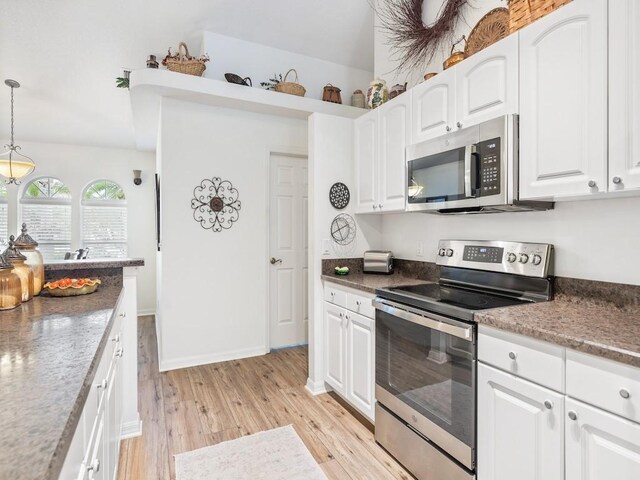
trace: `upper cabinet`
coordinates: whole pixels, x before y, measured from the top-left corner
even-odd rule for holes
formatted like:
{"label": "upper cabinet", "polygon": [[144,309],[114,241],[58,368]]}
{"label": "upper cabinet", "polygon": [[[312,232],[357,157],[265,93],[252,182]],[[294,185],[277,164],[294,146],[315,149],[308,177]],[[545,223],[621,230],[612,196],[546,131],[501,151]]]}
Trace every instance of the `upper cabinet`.
{"label": "upper cabinet", "polygon": [[412,89],[412,134],[411,143],[417,143],[443,135],[453,130],[473,125],[506,114],[518,112],[518,35],[511,35],[501,41],[481,51],[460,63]]}
{"label": "upper cabinet", "polygon": [[405,150],[410,138],[410,95],[406,93],[355,120],[355,173],[357,189],[355,213],[385,213],[403,211],[405,207]]}
{"label": "upper cabinet", "polygon": [[597,194],[607,189],[607,0],[579,0],[566,5],[520,30],[520,199],[562,198]]}
{"label": "upper cabinet", "polygon": [[609,167],[608,183],[610,191],[628,191],[629,189],[640,188],[640,91],[638,87],[640,83],[640,31],[637,27],[640,23],[640,3],[636,0],[616,0],[609,2]]}

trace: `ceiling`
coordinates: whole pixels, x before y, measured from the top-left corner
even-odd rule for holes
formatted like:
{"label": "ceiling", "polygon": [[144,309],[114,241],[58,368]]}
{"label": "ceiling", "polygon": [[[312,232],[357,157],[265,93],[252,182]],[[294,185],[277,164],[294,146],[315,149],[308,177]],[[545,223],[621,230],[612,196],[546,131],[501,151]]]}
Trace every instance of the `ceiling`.
{"label": "ceiling", "polygon": [[[147,55],[154,52],[161,60],[169,46],[175,47],[183,39],[197,52],[200,47],[200,32],[206,30],[366,70],[373,70],[373,15],[366,0],[325,0],[321,2],[309,0],[270,0],[258,2],[254,0],[121,0],[99,1],[73,0],[0,0],[0,79],[13,78],[23,85],[15,93],[16,139],[47,142],[134,148],[134,137],[128,90],[115,88],[115,77],[121,75],[122,68],[144,68]],[[9,88],[0,83],[0,138],[9,137]]]}

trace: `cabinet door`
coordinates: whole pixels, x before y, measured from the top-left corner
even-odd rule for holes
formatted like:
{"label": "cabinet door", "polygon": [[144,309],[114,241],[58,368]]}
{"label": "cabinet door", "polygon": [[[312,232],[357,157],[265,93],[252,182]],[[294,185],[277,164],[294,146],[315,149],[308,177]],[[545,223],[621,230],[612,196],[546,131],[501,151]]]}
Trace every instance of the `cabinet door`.
{"label": "cabinet door", "polygon": [[379,154],[379,211],[387,212],[398,211],[404,211],[406,197],[405,186],[407,182],[405,170],[405,149],[410,139],[410,95],[406,93],[395,98],[390,102],[379,107],[379,139],[380,143]]}
{"label": "cabinet door", "polygon": [[325,381],[338,393],[345,395],[346,365],[346,345],[345,310],[332,304],[325,302],[324,316],[325,346],[324,352],[325,364]]}
{"label": "cabinet door", "polygon": [[355,213],[372,213],[377,211],[377,164],[378,166],[377,153],[378,148],[377,141],[377,130],[378,126],[377,117],[377,111],[372,111],[355,120],[355,162],[356,196]]}
{"label": "cabinet door", "polygon": [[98,426],[96,438],[96,442],[90,462],[86,467],[89,474],[88,478],[91,480],[111,480],[108,475],[105,463],[107,449],[106,445],[107,425],[106,427],[107,415],[105,409],[102,409],[99,416],[97,426]]}
{"label": "cabinet door", "polygon": [[[637,480],[640,476],[640,425],[623,419],[572,399],[567,399],[566,406],[567,411],[566,444],[566,480]],[[597,388],[597,384],[592,387]]]}
{"label": "cabinet door", "polygon": [[355,313],[347,312],[347,357],[348,361],[347,372],[347,400],[372,421],[374,417],[375,403],[375,380],[374,376],[375,372],[374,346],[375,340],[373,320]]}
{"label": "cabinet door", "polygon": [[636,0],[616,0],[609,3],[609,176],[609,191],[624,191],[640,188],[640,89],[640,32],[637,26],[640,22],[640,3]]}
{"label": "cabinet door", "polygon": [[520,30],[520,195],[522,199],[575,197],[592,195],[607,191],[607,0],[581,0],[572,2]]}
{"label": "cabinet door", "polygon": [[564,480],[563,426],[564,422],[564,397],[557,393],[483,364],[478,364],[478,455],[477,466],[478,480]]}
{"label": "cabinet door", "polygon": [[444,71],[411,89],[412,132],[411,143],[416,143],[434,138],[444,134],[453,129],[455,125],[455,68]]}
{"label": "cabinet door", "polygon": [[475,54],[456,66],[456,128],[466,127],[507,114],[518,113],[518,35],[514,34]]}

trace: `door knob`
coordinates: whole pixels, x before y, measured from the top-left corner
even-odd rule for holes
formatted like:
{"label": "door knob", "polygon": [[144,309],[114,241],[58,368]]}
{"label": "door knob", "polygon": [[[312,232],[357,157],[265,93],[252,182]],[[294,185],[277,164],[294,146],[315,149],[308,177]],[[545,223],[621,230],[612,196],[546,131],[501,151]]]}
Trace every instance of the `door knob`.
{"label": "door knob", "polygon": [[282,263],[282,259],[276,259],[275,257],[271,257],[270,262],[273,265],[278,263]]}

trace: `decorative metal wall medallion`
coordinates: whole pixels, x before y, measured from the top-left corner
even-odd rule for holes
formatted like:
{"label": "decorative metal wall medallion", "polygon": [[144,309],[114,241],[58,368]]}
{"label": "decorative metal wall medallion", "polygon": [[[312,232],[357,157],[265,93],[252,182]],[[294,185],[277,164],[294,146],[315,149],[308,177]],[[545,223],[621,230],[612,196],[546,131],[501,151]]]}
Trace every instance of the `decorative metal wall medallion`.
{"label": "decorative metal wall medallion", "polygon": [[356,225],[354,219],[350,215],[342,213],[336,216],[332,222],[331,227],[331,234],[334,241],[340,245],[348,245],[354,241],[356,234]]}
{"label": "decorative metal wall medallion", "polygon": [[332,206],[337,209],[343,209],[349,204],[350,198],[350,193],[348,188],[344,183],[338,182],[332,185],[330,189],[329,195],[329,199]]}
{"label": "decorative metal wall medallion", "polygon": [[238,199],[239,193],[228,180],[223,180],[219,177],[214,177],[210,180],[205,178],[194,190],[194,197],[191,201],[191,207],[193,210],[193,218],[205,229],[210,229],[214,232],[220,232],[224,229],[229,229],[239,218],[239,211],[241,207],[241,203]]}

